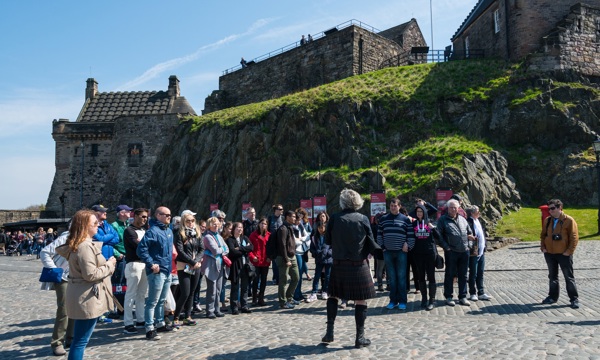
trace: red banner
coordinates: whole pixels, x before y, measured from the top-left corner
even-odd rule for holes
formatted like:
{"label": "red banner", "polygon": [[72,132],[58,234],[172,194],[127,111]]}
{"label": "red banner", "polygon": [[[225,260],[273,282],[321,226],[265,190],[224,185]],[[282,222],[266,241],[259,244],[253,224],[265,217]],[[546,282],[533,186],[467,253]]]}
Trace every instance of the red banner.
{"label": "red banner", "polygon": [[300,207],[304,209],[308,214],[308,220],[312,227],[313,221],[313,202],[312,198],[304,198],[300,199]]}
{"label": "red banner", "polygon": [[325,195],[314,195],[313,198],[313,214],[314,218],[321,212],[326,212],[327,210],[327,203]]}
{"label": "red banner", "polygon": [[437,216],[438,220],[444,209],[445,211],[447,201],[450,200],[450,199],[453,194],[453,193],[452,189],[448,188],[440,188],[436,189],[436,199],[438,211]]}
{"label": "red banner", "polygon": [[374,217],[378,214],[382,214],[386,213],[387,208],[386,205],[386,196],[384,191],[379,191],[381,192],[372,193],[371,196],[371,222],[373,221]]}
{"label": "red banner", "polygon": [[252,203],[250,202],[243,202],[242,205],[242,221],[246,219],[246,214],[249,208],[252,207]]}
{"label": "red banner", "polygon": [[212,214],[212,211],[220,209],[219,208],[219,204],[217,203],[211,203],[210,206],[210,210],[209,210]]}

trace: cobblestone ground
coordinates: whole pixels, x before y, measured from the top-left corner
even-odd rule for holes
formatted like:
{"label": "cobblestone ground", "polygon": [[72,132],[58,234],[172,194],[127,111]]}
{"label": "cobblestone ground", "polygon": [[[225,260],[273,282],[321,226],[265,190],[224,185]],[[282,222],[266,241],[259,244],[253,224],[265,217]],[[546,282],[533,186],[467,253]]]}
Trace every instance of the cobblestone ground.
{"label": "cobblestone ground", "polygon": [[[324,300],[301,305],[292,310],[279,310],[276,301],[276,286],[267,286],[269,306],[255,309],[253,313],[213,320],[199,318],[197,326],[164,335],[160,341],[147,342],[142,335],[124,335],[122,321],[118,320],[111,324],[98,324],[86,351],[86,359],[357,359],[600,359],[600,338],[597,331],[600,324],[600,282],[599,277],[600,241],[580,241],[575,257],[575,273],[582,307],[578,310],[570,309],[563,279],[560,279],[562,296],[555,305],[540,305],[547,294],[547,273],[545,263],[536,243],[520,243],[487,254],[485,280],[488,293],[494,297],[491,301],[480,301],[468,306],[447,307],[441,302],[443,273],[437,272],[439,304],[432,312],[419,310],[420,295],[410,294],[407,311],[389,311],[383,308],[388,302],[387,293],[380,293],[378,298],[370,300],[366,331],[373,344],[368,348],[354,349],[354,312],[352,307],[340,311],[336,323],[335,342],[327,346],[319,343],[324,332],[326,317]],[[42,263],[32,258],[0,256],[0,272],[4,280],[0,283],[0,359],[53,358],[49,344],[53,323],[55,293],[39,290],[38,278]],[[305,280],[303,290],[310,289]]]}

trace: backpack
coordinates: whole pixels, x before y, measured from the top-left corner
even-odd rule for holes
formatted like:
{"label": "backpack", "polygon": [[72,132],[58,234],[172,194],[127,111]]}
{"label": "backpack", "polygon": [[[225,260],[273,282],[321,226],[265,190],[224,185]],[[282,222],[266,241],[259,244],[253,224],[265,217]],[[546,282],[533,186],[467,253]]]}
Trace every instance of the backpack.
{"label": "backpack", "polygon": [[273,260],[277,257],[278,253],[277,244],[277,234],[275,233],[271,233],[265,245],[265,250],[267,258]]}

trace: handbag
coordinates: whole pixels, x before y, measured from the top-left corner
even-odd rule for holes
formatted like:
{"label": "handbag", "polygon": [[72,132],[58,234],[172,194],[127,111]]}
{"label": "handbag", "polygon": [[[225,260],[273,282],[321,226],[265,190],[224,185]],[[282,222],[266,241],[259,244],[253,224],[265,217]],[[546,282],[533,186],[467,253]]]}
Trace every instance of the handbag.
{"label": "handbag", "polygon": [[232,261],[225,255],[223,255],[222,258],[224,263],[226,267],[231,267],[232,263]]}
{"label": "handbag", "polygon": [[53,268],[49,268],[43,267],[41,275],[39,281],[42,282],[48,282],[59,283],[62,281],[63,269],[59,267]]}
{"label": "handbag", "polygon": [[436,269],[443,269],[444,267],[444,258],[438,254],[436,254],[435,265]]}
{"label": "handbag", "polygon": [[246,270],[249,277],[250,278],[254,278],[256,275],[256,269],[254,265],[248,262],[245,265]]}

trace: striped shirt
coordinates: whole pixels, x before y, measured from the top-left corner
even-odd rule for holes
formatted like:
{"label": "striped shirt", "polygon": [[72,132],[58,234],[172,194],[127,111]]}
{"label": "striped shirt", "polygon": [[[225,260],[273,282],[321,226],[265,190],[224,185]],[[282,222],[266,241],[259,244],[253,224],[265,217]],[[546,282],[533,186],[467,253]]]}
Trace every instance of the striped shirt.
{"label": "striped shirt", "polygon": [[411,250],[415,244],[415,236],[413,227],[408,217],[400,213],[394,216],[391,212],[380,218],[377,236],[377,242],[383,249],[395,251],[402,250],[403,244],[408,243],[408,249]]}

